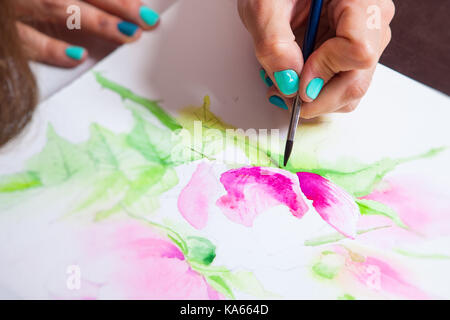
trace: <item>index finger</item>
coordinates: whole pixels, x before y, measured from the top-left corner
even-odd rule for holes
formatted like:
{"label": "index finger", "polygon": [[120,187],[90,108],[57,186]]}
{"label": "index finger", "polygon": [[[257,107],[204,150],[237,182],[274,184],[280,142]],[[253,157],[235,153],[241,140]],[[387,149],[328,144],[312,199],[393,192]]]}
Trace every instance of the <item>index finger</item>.
{"label": "index finger", "polygon": [[296,42],[295,37],[291,25],[291,15],[293,8],[293,1],[279,0],[275,1],[271,0],[243,0],[239,2],[240,14],[244,24],[253,38],[256,57],[273,82],[284,96],[293,96],[298,90],[299,77],[303,64],[302,54],[300,48]]}
{"label": "index finger", "polygon": [[146,30],[150,29],[154,27],[158,24],[159,20],[159,15],[156,11],[145,5],[139,0],[84,0],[87,2],[97,7],[115,15],[136,23],[142,28]]}

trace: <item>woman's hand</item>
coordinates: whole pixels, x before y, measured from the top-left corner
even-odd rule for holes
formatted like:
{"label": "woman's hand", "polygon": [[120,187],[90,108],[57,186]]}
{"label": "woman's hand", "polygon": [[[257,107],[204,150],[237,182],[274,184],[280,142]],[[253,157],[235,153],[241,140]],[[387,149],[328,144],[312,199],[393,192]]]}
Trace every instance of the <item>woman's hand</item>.
{"label": "woman's hand", "polygon": [[[287,109],[292,105],[293,98],[298,90],[304,102],[301,115],[304,118],[312,118],[329,112],[349,112],[354,110],[368,89],[378,60],[390,41],[391,37],[390,23],[394,15],[395,9],[392,0],[325,0],[318,36],[318,45],[305,64],[302,57],[301,46],[309,13],[310,0],[239,0],[238,5],[241,18],[254,40],[256,56],[263,68],[261,75],[269,87],[268,94],[269,101],[282,108]],[[300,42],[296,43],[296,35]]]}
{"label": "woman's hand", "polygon": [[83,62],[87,57],[86,49],[75,46],[42,33],[32,27],[30,23],[50,23],[59,28],[67,28],[67,20],[75,11],[69,10],[75,6],[80,9],[80,21],[81,32],[89,33],[121,44],[136,41],[141,35],[143,30],[151,30],[156,26],[159,20],[159,15],[148,7],[142,4],[140,0],[87,0],[83,1],[77,0],[13,0],[14,9],[18,20],[17,25],[21,39],[26,51],[31,59],[53,65],[64,67],[73,67]]}

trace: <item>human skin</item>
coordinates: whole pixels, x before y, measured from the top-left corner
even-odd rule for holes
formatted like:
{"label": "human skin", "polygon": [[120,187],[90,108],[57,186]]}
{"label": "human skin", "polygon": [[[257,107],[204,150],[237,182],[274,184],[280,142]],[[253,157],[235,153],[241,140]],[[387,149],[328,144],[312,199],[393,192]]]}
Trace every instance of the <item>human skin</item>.
{"label": "human skin", "polygon": [[318,35],[318,42],[316,49],[305,63],[302,55],[301,48],[311,0],[238,0],[239,14],[245,26],[253,38],[256,57],[270,79],[267,85],[274,84],[268,89],[267,97],[276,102],[278,107],[289,109],[296,94],[291,92],[283,93],[283,83],[277,83],[276,74],[287,70],[292,72],[289,79],[297,81],[300,97],[304,102],[301,112],[302,118],[313,118],[325,113],[338,112],[350,112],[354,110],[368,89],[378,61],[391,39],[391,30],[389,25],[396,11],[392,0],[325,0]]}
{"label": "human skin", "polygon": [[17,25],[22,44],[30,59],[52,65],[63,67],[75,67],[87,59],[88,52],[85,48],[77,47],[36,30],[32,25],[37,24],[51,24],[57,28],[67,28],[67,21],[72,11],[67,9],[74,5],[80,9],[80,33],[90,34],[107,39],[119,44],[129,43],[138,40],[144,31],[152,30],[158,25],[159,15],[139,0],[87,0],[83,1],[75,0],[3,0],[12,1],[17,20]]}

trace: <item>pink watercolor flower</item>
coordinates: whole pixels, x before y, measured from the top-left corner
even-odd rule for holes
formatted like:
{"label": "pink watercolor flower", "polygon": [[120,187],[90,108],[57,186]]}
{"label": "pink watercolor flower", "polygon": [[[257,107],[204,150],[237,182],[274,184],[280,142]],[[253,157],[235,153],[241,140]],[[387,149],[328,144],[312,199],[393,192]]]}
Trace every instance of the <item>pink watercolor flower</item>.
{"label": "pink watercolor flower", "polygon": [[219,183],[213,172],[211,165],[204,163],[200,163],[186,187],[181,192],[178,199],[178,209],[187,222],[197,229],[202,229],[207,225],[209,209],[215,196],[219,194]]}
{"label": "pink watercolor flower", "polygon": [[417,243],[423,242],[424,238],[431,239],[450,235],[450,206],[448,200],[450,196],[448,188],[440,188],[436,182],[432,177],[423,175],[410,176],[394,174],[388,177],[369,195],[361,198],[380,202],[392,208],[407,228],[402,228],[394,224],[391,219],[383,216],[375,215],[365,215],[361,217],[358,224],[358,228],[365,230],[380,226],[391,226],[388,228],[383,228],[360,235],[359,240],[367,244],[374,244],[385,249],[392,248],[412,247]]}
{"label": "pink watercolor flower", "polygon": [[245,167],[238,169],[230,170],[222,174],[220,180],[227,192],[227,194],[218,199],[216,203],[230,220],[248,227],[252,226],[254,220],[259,214],[267,209],[281,204],[287,206],[295,217],[300,218],[307,212],[308,208],[301,195],[297,177],[289,172],[279,169],[255,167]]}
{"label": "pink watercolor flower", "polygon": [[180,249],[164,235],[158,233],[152,226],[145,226],[136,222],[127,222],[123,223],[103,223],[90,228],[83,236],[85,255],[77,259],[83,275],[82,283],[96,283],[89,292],[83,292],[83,296],[92,298],[133,299],[220,299],[224,297],[211,287],[202,275],[192,269]]}
{"label": "pink watercolor flower", "polygon": [[296,174],[298,175],[301,190],[308,199],[313,201],[313,206],[321,217],[328,223],[338,231],[347,237],[351,238],[355,238],[356,234],[356,229],[360,213],[359,209],[351,195],[328,180],[317,174],[305,172],[300,172]]}
{"label": "pink watercolor flower", "polygon": [[287,206],[295,217],[300,218],[307,212],[308,208],[303,198],[303,194],[312,201],[315,209],[323,219],[339,232],[348,237],[352,238],[356,237],[356,227],[360,212],[351,195],[328,180],[316,174],[301,172],[296,175],[284,170],[272,168],[250,167],[246,167],[228,171],[222,174],[220,181],[226,189],[227,194],[218,199],[216,203],[230,220],[245,226],[252,226],[254,219],[262,212],[267,209],[281,204]]}
{"label": "pink watercolor flower", "polygon": [[431,297],[426,293],[411,283],[412,276],[405,270],[398,266],[393,266],[392,263],[388,263],[374,256],[361,255],[341,246],[335,246],[334,252],[342,256],[345,260],[344,266],[339,273],[340,281],[345,285],[350,285],[351,281],[356,281],[361,289],[369,293],[380,295],[386,298],[401,299],[418,299],[416,300],[430,299]]}
{"label": "pink watercolor flower", "polygon": [[[356,237],[356,227],[360,214],[359,210],[351,195],[333,183],[317,174],[305,172],[300,172],[296,175],[282,169],[257,167],[245,167],[237,169],[229,170],[221,175],[220,180],[227,193],[217,200],[216,204],[230,220],[248,227],[252,226],[257,216],[266,210],[275,206],[286,205],[294,217],[301,218],[309,210],[303,198],[303,195],[313,201],[312,205],[322,218],[335,229],[347,237],[352,238]],[[212,173],[211,167],[205,164],[200,164],[188,184],[181,193],[178,200],[178,208],[183,216],[193,227],[200,229],[206,226],[211,201],[218,192],[218,182]]]}
{"label": "pink watercolor flower", "polygon": [[367,196],[362,198],[381,202],[394,209],[404,223],[413,231],[430,237],[446,235],[450,235],[450,202],[448,201],[450,194],[448,189],[441,189],[436,187],[436,183],[431,182],[429,177],[424,177],[398,176],[398,175],[384,180],[382,186]]}

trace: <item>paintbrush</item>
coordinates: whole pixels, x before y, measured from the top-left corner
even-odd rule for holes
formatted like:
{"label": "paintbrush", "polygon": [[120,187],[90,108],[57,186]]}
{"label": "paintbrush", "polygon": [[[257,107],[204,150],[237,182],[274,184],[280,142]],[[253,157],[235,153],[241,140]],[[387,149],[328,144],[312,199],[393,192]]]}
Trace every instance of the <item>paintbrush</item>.
{"label": "paintbrush", "polygon": [[[323,4],[323,0],[312,0],[311,5],[306,31],[304,39],[302,52],[303,54],[304,64],[313,51],[315,46],[317,35],[318,28],[320,20],[321,12]],[[300,117],[302,102],[298,91],[294,100],[292,114],[288,134],[285,148],[284,159],[284,166],[286,166],[293,149],[294,141],[295,136]]]}

